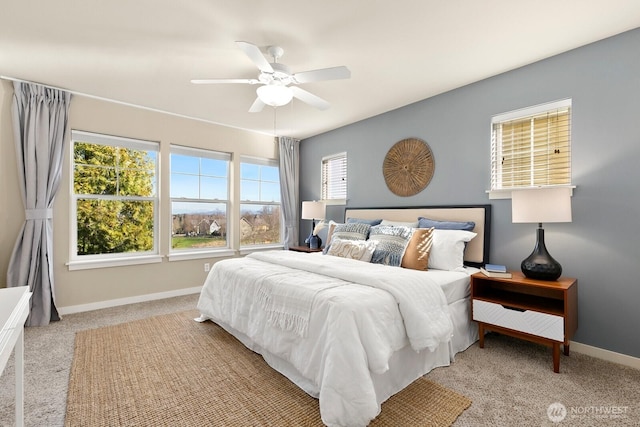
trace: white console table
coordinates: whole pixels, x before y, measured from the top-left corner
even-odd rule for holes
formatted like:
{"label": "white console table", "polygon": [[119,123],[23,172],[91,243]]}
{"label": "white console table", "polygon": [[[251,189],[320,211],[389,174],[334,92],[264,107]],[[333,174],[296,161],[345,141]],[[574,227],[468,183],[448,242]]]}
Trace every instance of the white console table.
{"label": "white console table", "polygon": [[29,300],[31,296],[27,286],[7,288],[0,288],[0,325],[2,328],[0,331],[0,375],[3,372],[11,353],[15,349],[15,386],[16,390],[15,413],[16,417],[15,426],[22,427],[24,423],[24,324],[29,313]]}

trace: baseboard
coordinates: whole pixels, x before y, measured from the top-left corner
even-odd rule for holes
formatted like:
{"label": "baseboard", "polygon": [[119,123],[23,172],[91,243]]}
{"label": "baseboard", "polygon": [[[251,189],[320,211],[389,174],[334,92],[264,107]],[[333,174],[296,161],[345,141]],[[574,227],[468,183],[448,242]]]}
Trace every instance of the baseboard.
{"label": "baseboard", "polygon": [[200,293],[202,286],[196,286],[198,287],[186,288],[170,291],[156,293],[124,298],[102,301],[93,303],[62,307],[58,307],[58,311],[61,316],[69,314],[84,312],[124,305],[162,299],[193,294]]}
{"label": "baseboard", "polygon": [[588,345],[572,341],[570,344],[570,350],[583,354],[615,363],[634,368],[640,370],[640,358],[635,357]]}

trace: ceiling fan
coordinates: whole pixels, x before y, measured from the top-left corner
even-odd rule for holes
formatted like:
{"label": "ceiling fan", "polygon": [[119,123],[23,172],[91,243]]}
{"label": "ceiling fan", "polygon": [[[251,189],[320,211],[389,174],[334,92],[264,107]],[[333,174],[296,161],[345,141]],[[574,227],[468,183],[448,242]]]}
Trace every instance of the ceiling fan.
{"label": "ceiling fan", "polygon": [[280,46],[270,46],[265,50],[274,60],[269,62],[258,46],[244,41],[236,41],[238,46],[260,70],[260,74],[257,79],[193,79],[190,83],[199,84],[221,84],[234,83],[260,85],[257,89],[257,97],[248,112],[260,112],[266,104],[275,107],[285,105],[291,101],[294,97],[320,110],[325,110],[331,106],[327,101],[309,92],[298,87],[297,85],[312,82],[350,78],[351,74],[347,67],[342,66],[306,71],[293,74],[287,66],[277,62],[284,52]]}

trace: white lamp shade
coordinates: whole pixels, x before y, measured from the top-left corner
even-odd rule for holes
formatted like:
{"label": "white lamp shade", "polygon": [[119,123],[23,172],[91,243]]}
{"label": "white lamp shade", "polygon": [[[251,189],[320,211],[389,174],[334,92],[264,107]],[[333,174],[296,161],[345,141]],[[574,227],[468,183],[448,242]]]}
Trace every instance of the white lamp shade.
{"label": "white lamp shade", "polygon": [[325,205],[323,202],[315,201],[302,201],[302,208],[301,219],[313,220],[314,219],[325,219]]}
{"label": "white lamp shade", "polygon": [[516,190],[512,191],[512,223],[537,223],[568,222],[572,222],[571,201],[571,188],[563,187],[551,187],[547,188],[543,188]]}
{"label": "white lamp shade", "polygon": [[292,100],[293,96],[292,90],[289,87],[275,84],[270,85],[265,85],[258,87],[256,91],[258,96],[261,101],[268,105],[273,106],[282,106],[288,103]]}

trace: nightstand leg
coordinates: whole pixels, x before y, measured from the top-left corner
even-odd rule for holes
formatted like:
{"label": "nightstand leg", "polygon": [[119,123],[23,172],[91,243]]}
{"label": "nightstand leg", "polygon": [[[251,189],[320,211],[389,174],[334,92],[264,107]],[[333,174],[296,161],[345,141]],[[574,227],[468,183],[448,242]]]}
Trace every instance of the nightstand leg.
{"label": "nightstand leg", "polygon": [[484,328],[482,324],[480,323],[478,323],[479,337],[479,346],[480,348],[484,348]]}
{"label": "nightstand leg", "polygon": [[560,344],[554,341],[553,346],[553,369],[555,373],[559,373],[560,355]]}
{"label": "nightstand leg", "polygon": [[569,356],[570,352],[570,347],[568,343],[565,343],[563,347],[564,347],[564,355]]}

